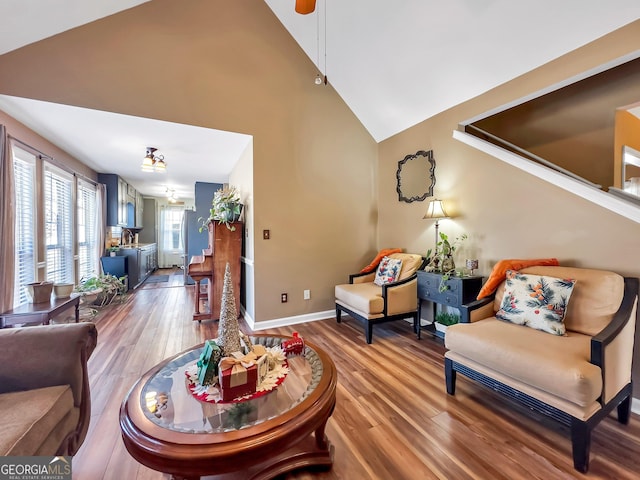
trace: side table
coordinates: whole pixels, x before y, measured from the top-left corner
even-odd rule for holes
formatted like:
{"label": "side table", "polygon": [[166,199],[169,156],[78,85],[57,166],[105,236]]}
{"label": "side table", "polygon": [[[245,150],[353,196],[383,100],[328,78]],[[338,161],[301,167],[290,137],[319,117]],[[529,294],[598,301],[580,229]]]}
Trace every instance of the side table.
{"label": "side table", "polygon": [[30,323],[36,323],[48,325],[51,319],[63,311],[72,307],[75,307],[75,322],[79,323],[79,307],[80,295],[73,294],[69,297],[63,298],[51,297],[50,302],[34,303],[29,303],[21,305],[13,309],[0,314],[0,328],[3,328],[19,324]]}
{"label": "side table", "polygon": [[440,287],[442,280],[441,274],[418,270],[417,275],[418,317],[418,327],[417,335],[419,340],[421,331],[420,323],[422,307],[422,301],[426,300],[433,303],[434,322],[435,320],[436,304],[440,304],[458,308],[462,305],[475,300],[478,293],[482,286],[483,276],[467,276],[461,277],[453,276],[444,282],[445,288],[441,291]]}

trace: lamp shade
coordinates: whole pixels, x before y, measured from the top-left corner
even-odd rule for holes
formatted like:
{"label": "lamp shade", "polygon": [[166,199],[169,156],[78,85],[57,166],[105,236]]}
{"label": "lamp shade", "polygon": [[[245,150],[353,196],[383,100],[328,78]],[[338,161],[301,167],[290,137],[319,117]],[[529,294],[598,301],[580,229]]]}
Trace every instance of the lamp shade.
{"label": "lamp shade", "polygon": [[142,171],[148,172],[152,172],[154,168],[154,161],[152,156],[146,156],[143,160],[142,165],[141,167]]}
{"label": "lamp shade", "polygon": [[430,201],[427,211],[423,218],[426,219],[432,219],[447,218],[450,216],[446,212],[443,205],[442,200],[435,199]]}

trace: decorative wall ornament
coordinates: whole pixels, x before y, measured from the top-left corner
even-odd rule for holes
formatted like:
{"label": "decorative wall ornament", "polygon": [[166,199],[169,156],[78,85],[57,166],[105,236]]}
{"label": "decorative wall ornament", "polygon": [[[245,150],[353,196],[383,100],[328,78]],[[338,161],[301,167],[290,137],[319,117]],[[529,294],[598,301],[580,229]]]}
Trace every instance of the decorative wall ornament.
{"label": "decorative wall ornament", "polygon": [[408,155],[402,160],[398,161],[398,168],[396,173],[397,183],[397,190],[399,201],[403,201],[409,203],[416,201],[423,201],[428,197],[433,195],[433,190],[436,182],[435,175],[435,167],[436,165],[432,150],[427,151],[419,151],[412,155]]}

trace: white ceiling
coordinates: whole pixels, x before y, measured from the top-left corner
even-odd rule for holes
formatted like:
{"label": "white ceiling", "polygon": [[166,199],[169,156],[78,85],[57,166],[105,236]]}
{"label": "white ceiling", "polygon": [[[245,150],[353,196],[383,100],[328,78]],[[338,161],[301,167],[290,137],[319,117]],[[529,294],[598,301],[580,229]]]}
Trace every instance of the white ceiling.
{"label": "white ceiling", "polygon": [[[193,198],[195,181],[218,183],[227,183],[229,173],[239,158],[251,142],[251,136],[180,124],[21,98],[0,95],[0,108],[62,149],[98,172],[107,173],[118,173],[144,195],[163,197],[168,189],[174,190],[177,199]],[[164,173],[142,172],[140,167],[147,147],[155,147],[162,145],[154,154],[163,155],[168,170]]]}
{"label": "white ceiling", "polygon": [[[640,18],[640,2],[636,0],[537,0],[533,2],[506,0],[346,0],[317,0],[316,12],[305,16],[294,14],[294,0],[264,0],[375,139],[381,141],[443,111],[484,92]],[[206,129],[3,96],[0,100],[0,108],[94,168],[104,171],[105,160],[111,172],[119,173],[145,194],[152,195],[167,184],[193,192],[194,179],[219,182],[227,179],[203,179],[200,161],[212,162],[211,152],[220,150],[219,143],[212,149],[212,142],[232,142],[223,161],[227,175],[237,156],[250,142],[250,138]],[[3,29],[0,35],[0,54],[74,27],[145,2],[140,0],[87,1],[83,0],[2,0],[0,6]],[[139,171],[139,159],[156,138],[161,139],[168,168],[165,182],[159,186]],[[78,126],[88,124],[86,115],[103,127],[79,132]],[[186,129],[194,135],[192,143],[183,141]],[[129,125],[126,129],[117,127],[119,123]]]}

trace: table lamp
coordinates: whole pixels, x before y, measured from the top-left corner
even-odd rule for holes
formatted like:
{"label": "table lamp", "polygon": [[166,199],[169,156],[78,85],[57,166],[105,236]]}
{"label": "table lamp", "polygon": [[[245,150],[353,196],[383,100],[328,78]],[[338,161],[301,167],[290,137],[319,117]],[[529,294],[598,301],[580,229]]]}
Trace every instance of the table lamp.
{"label": "table lamp", "polygon": [[444,209],[442,201],[443,200],[435,199],[429,202],[428,208],[426,213],[422,219],[436,219],[435,226],[435,253],[437,253],[437,246],[439,239],[439,220],[445,218],[449,218],[449,216]]}

